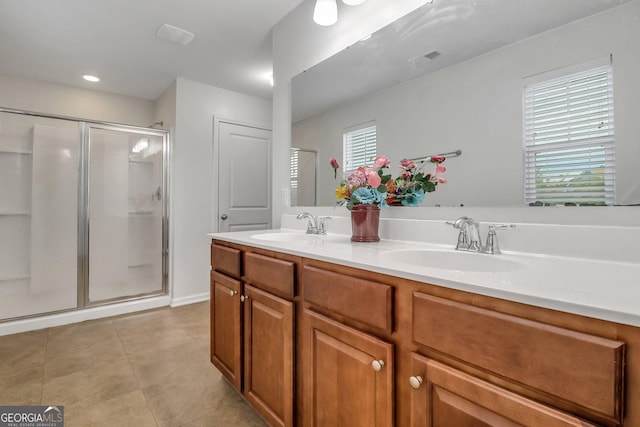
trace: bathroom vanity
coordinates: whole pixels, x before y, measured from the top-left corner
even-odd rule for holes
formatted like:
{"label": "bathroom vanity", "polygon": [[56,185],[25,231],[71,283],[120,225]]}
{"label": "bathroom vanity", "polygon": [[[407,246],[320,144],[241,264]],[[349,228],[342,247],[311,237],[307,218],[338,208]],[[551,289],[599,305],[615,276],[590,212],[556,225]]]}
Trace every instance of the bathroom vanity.
{"label": "bathroom vanity", "polygon": [[[583,306],[581,299],[594,297],[576,295],[573,306],[539,293],[554,286],[560,295],[572,286],[541,282],[538,290],[526,293],[519,283],[552,276],[536,277],[532,270],[543,270],[542,260],[533,257],[524,261],[514,255],[471,255],[485,257],[468,264],[468,271],[423,266],[424,257],[432,257],[445,265],[452,256],[446,249],[410,242],[385,240],[374,244],[351,244],[347,235],[310,236],[299,230],[274,230],[266,233],[246,232],[214,234],[211,245],[211,361],[271,426],[412,426],[525,425],[533,426],[640,425],[640,362],[640,327],[633,323],[638,316],[626,312],[625,322],[615,321],[615,310]],[[603,266],[584,264],[584,288],[590,290],[602,277],[593,277]],[[527,262],[526,272],[519,272],[518,262]],[[616,286],[602,282],[600,287]],[[618,265],[611,268],[638,267]]]}

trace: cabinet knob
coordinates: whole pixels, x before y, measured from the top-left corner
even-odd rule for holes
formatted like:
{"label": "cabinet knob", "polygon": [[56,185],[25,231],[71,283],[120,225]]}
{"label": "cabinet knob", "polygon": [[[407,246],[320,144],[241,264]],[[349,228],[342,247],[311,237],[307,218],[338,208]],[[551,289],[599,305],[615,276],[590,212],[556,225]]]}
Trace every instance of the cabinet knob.
{"label": "cabinet knob", "polygon": [[375,360],[371,362],[371,365],[374,371],[379,372],[384,366],[384,361],[382,360]]}
{"label": "cabinet knob", "polygon": [[238,292],[234,290],[230,290],[229,293],[231,297],[232,295],[232,297],[236,295]]}
{"label": "cabinet knob", "polygon": [[409,378],[409,382],[412,388],[417,389],[419,389],[423,382],[424,381],[422,377],[420,376],[412,376]]}
{"label": "cabinet knob", "polygon": [[249,299],[249,297],[244,295],[241,295],[240,300],[241,298],[241,302],[244,302]]}

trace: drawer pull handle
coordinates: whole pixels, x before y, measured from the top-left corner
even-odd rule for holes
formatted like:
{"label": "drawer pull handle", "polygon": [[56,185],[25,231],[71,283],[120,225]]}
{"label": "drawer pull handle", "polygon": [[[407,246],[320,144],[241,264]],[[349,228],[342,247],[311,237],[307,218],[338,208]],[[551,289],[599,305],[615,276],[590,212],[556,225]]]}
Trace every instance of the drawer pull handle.
{"label": "drawer pull handle", "polygon": [[417,389],[415,390],[419,389],[423,382],[424,381],[422,377],[420,376],[412,376],[409,378],[409,382],[412,388]]}
{"label": "drawer pull handle", "polygon": [[382,360],[375,360],[371,362],[371,365],[374,371],[377,372],[381,371],[384,366],[384,361]]}
{"label": "drawer pull handle", "polygon": [[238,292],[234,290],[230,290],[229,293],[231,297],[232,295],[232,297],[236,295]]}

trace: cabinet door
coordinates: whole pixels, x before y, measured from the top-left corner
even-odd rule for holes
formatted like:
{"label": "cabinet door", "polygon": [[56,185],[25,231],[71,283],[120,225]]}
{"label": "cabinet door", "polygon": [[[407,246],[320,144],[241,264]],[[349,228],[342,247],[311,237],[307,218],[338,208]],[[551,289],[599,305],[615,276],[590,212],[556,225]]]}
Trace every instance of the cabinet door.
{"label": "cabinet door", "polygon": [[244,366],[245,379],[244,392],[247,400],[263,417],[272,426],[293,426],[294,383],[293,378],[294,354],[293,303],[274,296],[249,285],[245,285],[244,320],[245,353]]}
{"label": "cabinet door", "polygon": [[210,303],[211,329],[211,361],[237,390],[241,390],[242,372],[242,334],[240,294],[241,290],[241,282],[216,272],[212,272],[210,285],[211,291]]}
{"label": "cabinet door", "polygon": [[374,337],[309,311],[305,311],[309,324],[308,334],[309,358],[306,365],[309,372],[305,372],[305,381],[310,381],[305,388],[305,400],[311,404],[309,410],[305,410],[305,426],[324,427],[393,427],[393,377],[394,373],[393,345]]}
{"label": "cabinet door", "polygon": [[548,427],[591,426],[595,425],[578,418],[543,405],[430,359],[414,354],[412,358],[412,372],[414,376],[409,379],[412,387],[417,388],[411,392],[411,427],[419,427],[474,427],[491,426],[510,427],[515,426]]}

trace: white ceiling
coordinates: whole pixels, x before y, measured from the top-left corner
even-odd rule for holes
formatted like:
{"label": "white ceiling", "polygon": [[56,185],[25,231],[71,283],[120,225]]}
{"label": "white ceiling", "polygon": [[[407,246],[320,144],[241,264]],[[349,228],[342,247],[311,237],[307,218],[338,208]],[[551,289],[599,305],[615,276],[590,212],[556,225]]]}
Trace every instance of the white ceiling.
{"label": "white ceiling", "polygon": [[[552,29],[623,4],[631,0],[434,0],[377,32],[368,40],[357,43],[297,76],[292,81],[292,102],[293,122],[310,117],[352,100],[397,84],[447,67]],[[437,50],[441,55],[433,60],[426,59],[423,55]]]}
{"label": "white ceiling", "polygon": [[[85,87],[154,100],[158,98],[177,76],[207,84],[269,99],[272,93],[269,77],[272,69],[271,48],[271,28],[304,0],[0,0],[0,74],[43,80],[68,85]],[[178,45],[155,37],[156,29],[165,22],[197,34],[189,46]],[[86,73],[98,75],[103,80],[95,86],[81,80],[81,75]]]}

